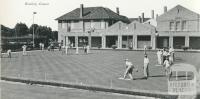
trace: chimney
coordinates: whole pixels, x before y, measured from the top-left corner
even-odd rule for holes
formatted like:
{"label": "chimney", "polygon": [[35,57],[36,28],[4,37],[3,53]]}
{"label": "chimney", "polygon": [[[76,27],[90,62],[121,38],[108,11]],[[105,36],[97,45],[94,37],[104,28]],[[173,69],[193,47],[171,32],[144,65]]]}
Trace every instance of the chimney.
{"label": "chimney", "polygon": [[144,20],[144,13],[142,13],[142,19],[141,21],[143,24]]}
{"label": "chimney", "polygon": [[158,18],[158,14],[156,14],[156,20]]}
{"label": "chimney", "polygon": [[154,19],[154,10],[152,10],[151,14],[151,18]]}
{"label": "chimney", "polygon": [[167,6],[164,6],[164,13],[168,12],[167,11]]}
{"label": "chimney", "polygon": [[83,4],[81,4],[80,7],[80,18],[84,17],[83,16],[83,11],[84,13],[83,8]]}
{"label": "chimney", "polygon": [[139,15],[138,20],[138,22],[141,23],[141,17]]}
{"label": "chimney", "polygon": [[116,7],[116,13],[119,15],[120,14],[119,9],[119,7]]}

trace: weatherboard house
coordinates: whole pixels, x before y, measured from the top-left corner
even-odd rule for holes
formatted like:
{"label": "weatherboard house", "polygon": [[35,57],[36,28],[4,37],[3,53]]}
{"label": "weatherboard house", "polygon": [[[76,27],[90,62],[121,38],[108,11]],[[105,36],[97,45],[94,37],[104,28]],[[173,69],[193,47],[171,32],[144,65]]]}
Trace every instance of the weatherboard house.
{"label": "weatherboard house", "polygon": [[[167,47],[173,47],[178,49],[182,46],[187,46],[196,49],[200,49],[200,46],[193,46],[198,43],[200,39],[199,22],[199,15],[179,5],[172,9],[168,11],[166,7],[164,7],[164,13],[161,15],[154,18],[154,11],[152,10],[151,14],[151,18],[144,18],[144,13],[142,13],[141,17],[135,18],[128,18],[119,14],[119,8],[116,8],[116,12],[104,7],[83,7],[83,4],[81,4],[80,7],[56,19],[58,22],[58,38],[59,42],[63,42],[64,46],[69,44],[75,47],[81,47],[85,44],[88,44],[92,48],[97,48],[108,49],[115,45],[119,49],[129,49],[127,48],[136,49],[144,49],[144,46],[148,46],[153,49]],[[179,12],[177,14],[177,8]]]}

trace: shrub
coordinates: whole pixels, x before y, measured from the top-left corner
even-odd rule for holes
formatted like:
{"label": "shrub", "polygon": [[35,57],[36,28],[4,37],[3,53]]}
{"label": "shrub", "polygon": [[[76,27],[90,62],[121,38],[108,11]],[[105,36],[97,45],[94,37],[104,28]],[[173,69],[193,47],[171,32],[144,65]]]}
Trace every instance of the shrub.
{"label": "shrub", "polygon": [[190,48],[187,46],[182,46],[182,48],[185,52],[186,51]]}
{"label": "shrub", "polygon": [[127,47],[131,50],[134,48],[131,46]]}
{"label": "shrub", "polygon": [[112,49],[116,49],[117,47],[117,45],[112,45]]}
{"label": "shrub", "polygon": [[152,49],[152,46],[147,46],[147,49]]}
{"label": "shrub", "polygon": [[99,44],[98,47],[99,50],[101,48],[101,44]]}

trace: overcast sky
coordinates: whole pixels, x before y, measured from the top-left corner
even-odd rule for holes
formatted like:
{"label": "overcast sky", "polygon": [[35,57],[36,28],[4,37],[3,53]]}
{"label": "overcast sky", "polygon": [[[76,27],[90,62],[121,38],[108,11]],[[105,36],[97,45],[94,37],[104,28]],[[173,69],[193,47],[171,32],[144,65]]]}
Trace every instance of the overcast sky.
{"label": "overcast sky", "polygon": [[[80,4],[84,4],[84,7],[101,6],[109,8],[114,11],[116,11],[116,7],[119,7],[120,13],[122,15],[124,15],[130,18],[132,18],[140,16],[143,11],[145,13],[145,17],[151,17],[151,10],[155,10],[155,14],[159,14],[159,15],[163,13],[163,6],[167,6],[168,10],[174,7],[179,4],[195,12],[200,14],[200,9],[199,4],[200,6],[200,0],[0,0],[0,24],[2,24],[11,28],[13,28],[17,22],[20,22],[25,23],[29,28],[33,21],[33,14],[32,14],[34,11],[38,13],[35,16],[35,21],[34,21],[36,24],[48,26],[52,28],[53,30],[57,30],[57,22],[55,19],[60,16],[64,14],[69,12],[78,7],[80,7]],[[43,4],[44,5],[39,5],[39,4]]]}

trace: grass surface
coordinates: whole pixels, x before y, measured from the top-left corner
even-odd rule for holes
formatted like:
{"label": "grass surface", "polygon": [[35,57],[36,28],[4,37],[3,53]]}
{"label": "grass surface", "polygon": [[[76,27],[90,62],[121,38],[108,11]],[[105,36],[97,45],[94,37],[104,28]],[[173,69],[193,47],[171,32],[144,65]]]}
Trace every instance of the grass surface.
{"label": "grass surface", "polygon": [[[8,77],[27,78],[32,80],[36,79],[37,80],[54,80],[63,82],[72,83],[100,86],[107,87],[129,89],[129,90],[133,89],[153,91],[157,91],[166,92],[167,90],[167,80],[164,75],[164,71],[163,67],[156,66],[157,60],[156,52],[147,52],[150,60],[150,66],[149,68],[150,72],[150,76],[148,80],[143,80],[143,51],[124,51],[102,50],[91,50],[91,54],[85,55],[81,51],[79,55],[75,55],[75,50],[71,50],[69,55],[62,55],[62,53],[58,51],[51,52],[45,51],[37,51],[29,52],[27,56],[22,56],[21,52],[17,53],[13,53],[11,59],[5,57],[1,58],[1,75],[4,77]],[[200,53],[194,53],[176,52],[176,59],[175,63],[188,63],[196,66],[199,71],[200,65]],[[134,72],[133,75],[135,80],[119,80],[118,78],[122,76],[125,69],[124,63],[124,58],[127,58],[138,68],[139,72]]]}

